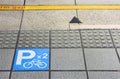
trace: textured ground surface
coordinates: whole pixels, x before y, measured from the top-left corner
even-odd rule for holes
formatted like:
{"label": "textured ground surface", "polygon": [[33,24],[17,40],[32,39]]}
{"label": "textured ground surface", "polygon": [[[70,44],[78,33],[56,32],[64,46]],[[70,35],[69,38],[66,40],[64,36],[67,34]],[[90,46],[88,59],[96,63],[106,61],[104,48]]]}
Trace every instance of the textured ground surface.
{"label": "textured ground surface", "polygon": [[[87,10],[62,10],[56,11],[58,10],[54,10],[48,11],[50,10],[46,11],[0,11],[0,79],[120,79],[120,30],[114,30],[112,29],[114,28],[118,28],[120,29],[120,16],[120,11],[118,10],[93,10],[95,11]],[[15,50],[18,48],[46,48],[50,49],[50,66],[49,70],[45,71],[14,71],[13,69],[13,65]],[[66,5],[93,4],[120,4],[120,0],[92,0],[94,1],[86,0],[66,0],[68,1],[62,0],[46,0],[48,1],[42,0],[25,0],[27,1],[21,0],[0,0],[0,4],[5,5],[60,5]],[[78,17],[82,23],[83,24],[71,24],[69,23],[74,16]],[[107,29],[105,30],[69,30],[72,29],[85,29],[83,28],[88,29],[98,28]],[[40,30],[45,30],[43,31]]]}
{"label": "textured ground surface", "polygon": [[[60,31],[37,31],[29,30],[27,31],[23,30],[18,33],[19,32],[14,30],[12,31],[0,31],[0,64],[1,62],[0,66],[0,79],[18,79],[22,78],[29,79],[40,79],[38,78],[47,79],[57,79],[55,78],[62,79],[88,79],[119,79],[120,77],[120,39],[120,30],[74,30],[68,31],[64,30]],[[13,62],[15,50],[18,48],[49,48],[50,50],[50,69],[46,71],[30,71],[28,72],[24,70],[25,71],[14,71],[12,62]]]}

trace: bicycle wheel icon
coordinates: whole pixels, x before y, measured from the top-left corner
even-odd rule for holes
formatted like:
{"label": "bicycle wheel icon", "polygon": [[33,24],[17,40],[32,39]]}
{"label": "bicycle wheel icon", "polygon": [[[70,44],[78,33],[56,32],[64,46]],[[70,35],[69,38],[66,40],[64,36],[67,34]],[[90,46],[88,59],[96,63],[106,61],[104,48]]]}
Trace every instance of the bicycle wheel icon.
{"label": "bicycle wheel icon", "polygon": [[44,62],[39,62],[37,66],[39,67],[37,68],[46,68],[47,66],[48,65]]}
{"label": "bicycle wheel icon", "polygon": [[24,68],[28,68],[28,69],[33,67],[33,63],[31,62],[25,62],[23,65]]}

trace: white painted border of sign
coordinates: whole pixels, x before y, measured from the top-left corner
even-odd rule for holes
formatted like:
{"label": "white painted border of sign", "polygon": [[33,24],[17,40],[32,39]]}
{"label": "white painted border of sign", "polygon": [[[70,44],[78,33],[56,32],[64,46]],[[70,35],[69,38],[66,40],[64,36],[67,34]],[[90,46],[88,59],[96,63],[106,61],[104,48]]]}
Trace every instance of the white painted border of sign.
{"label": "white painted border of sign", "polygon": [[120,29],[120,25],[89,25],[77,24],[70,24],[70,29]]}

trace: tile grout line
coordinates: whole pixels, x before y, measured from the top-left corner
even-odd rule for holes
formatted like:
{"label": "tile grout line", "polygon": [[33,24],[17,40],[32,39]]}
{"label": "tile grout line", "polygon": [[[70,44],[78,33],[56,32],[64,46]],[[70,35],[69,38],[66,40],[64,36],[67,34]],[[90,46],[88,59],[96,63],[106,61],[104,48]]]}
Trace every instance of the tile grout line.
{"label": "tile grout line", "polygon": [[17,38],[15,49],[12,62],[10,75],[9,78],[10,79],[11,79],[13,68],[14,61],[16,50],[18,46],[19,39],[20,35],[20,30],[22,22],[22,18],[23,18],[24,11],[22,11],[22,16],[20,26],[18,33]]}
{"label": "tile grout line", "polygon": [[[11,66],[10,74],[9,75],[9,79],[13,78],[12,77],[13,68],[15,56],[16,50],[18,46],[19,39],[21,30],[22,23],[23,21],[24,11],[23,9],[22,14],[20,24],[20,26],[18,32],[16,44],[14,52],[13,58]],[[25,7],[25,4],[26,0],[24,0],[23,6],[24,5]]]}
{"label": "tile grout line", "polygon": [[116,47],[114,42],[113,37],[110,29],[109,31],[110,35],[113,45],[114,48],[116,52],[117,58],[118,56],[119,64],[120,62],[120,57]]}
{"label": "tile grout line", "polygon": [[[76,9],[75,11],[75,15],[78,19],[78,10]],[[74,0],[74,4],[76,7],[77,3],[77,2],[78,1]],[[69,21],[69,30],[72,30],[70,26],[71,26]]]}
{"label": "tile grout line", "polygon": [[77,1],[75,0],[74,0],[74,4],[77,5]]}
{"label": "tile grout line", "polygon": [[[58,72],[65,72],[63,71],[68,72],[72,72],[72,71],[76,72],[87,71],[85,70],[51,70],[51,72],[55,72],[53,71]],[[101,72],[120,72],[120,70],[86,70],[88,71]],[[45,72],[50,70],[41,70],[43,71],[39,70],[32,70],[32,72]],[[31,72],[31,70],[28,71],[24,70],[16,70],[13,72]],[[0,70],[0,72],[10,72],[10,70]]]}
{"label": "tile grout line", "polygon": [[51,79],[51,31],[49,31],[49,79]]}
{"label": "tile grout line", "polygon": [[[18,32],[17,39],[15,49],[12,62],[10,74],[9,79],[11,79],[11,77],[13,69],[14,60],[17,47],[18,47],[19,38],[20,34],[20,28]],[[21,26],[23,15],[24,12],[22,10],[22,16],[20,26]]]}
{"label": "tile grout line", "polygon": [[86,59],[84,49],[82,38],[81,30],[79,30],[80,37],[81,41],[80,39],[82,49],[84,61],[84,64],[86,73],[87,79],[89,79],[89,77],[87,67]]}
{"label": "tile grout line", "polygon": [[[75,12],[76,10],[76,16],[78,19],[78,10],[76,8]],[[74,0],[75,4],[76,7],[77,3],[77,2],[78,1]]]}

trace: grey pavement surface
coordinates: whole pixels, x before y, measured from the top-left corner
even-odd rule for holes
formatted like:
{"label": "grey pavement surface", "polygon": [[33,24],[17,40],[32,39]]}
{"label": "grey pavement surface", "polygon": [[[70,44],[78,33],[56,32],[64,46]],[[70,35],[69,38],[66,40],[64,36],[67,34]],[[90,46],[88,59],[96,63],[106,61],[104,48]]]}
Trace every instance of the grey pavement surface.
{"label": "grey pavement surface", "polygon": [[112,41],[109,33],[109,30],[93,30],[95,31],[91,30],[83,30],[81,31],[83,42],[84,47],[88,48],[86,47],[90,48],[88,47],[98,47],[102,48],[109,47],[107,48],[113,47]]}
{"label": "grey pavement surface", "polygon": [[[74,10],[49,10],[45,11],[41,10],[43,11],[25,11],[23,17],[23,19],[22,16],[22,11],[0,11],[0,21],[1,27],[0,25],[0,30],[18,30],[21,22],[21,19],[22,17],[22,24],[21,29],[24,30],[69,30],[71,26],[72,27],[75,28],[76,26],[75,24],[71,24],[69,23],[74,16],[77,16],[76,11]],[[89,10],[79,10],[77,11],[78,15],[78,17],[82,22],[82,24],[80,24],[76,27],[80,29],[81,26],[85,26],[83,27],[86,28],[88,27],[84,25],[93,25],[95,27],[99,27],[99,28],[101,27],[96,25],[104,25],[109,28],[109,25],[113,25],[113,27],[114,28],[115,28],[114,26],[119,25],[120,25],[120,20],[119,22],[120,17],[118,17],[120,13],[120,11],[118,10],[91,10],[93,11]],[[117,28],[119,28],[118,26]]]}
{"label": "grey pavement surface", "polygon": [[17,30],[15,31],[0,31],[0,48],[15,48],[15,47],[17,40],[18,31]]}
{"label": "grey pavement surface", "polygon": [[22,30],[54,30],[63,29],[67,29],[68,31],[69,27],[69,22],[76,14],[74,10],[58,10],[60,11],[56,10],[49,10],[51,11],[47,10],[49,11],[25,11],[24,14],[22,25]]}
{"label": "grey pavement surface", "polygon": [[51,78],[54,79],[87,79],[86,74],[85,72],[52,72],[51,74]]}
{"label": "grey pavement surface", "polygon": [[0,64],[1,62],[0,66],[0,70],[11,70],[12,62],[14,54],[14,49],[0,49]]}
{"label": "grey pavement surface", "polygon": [[119,18],[120,20],[120,17],[117,16],[120,16],[120,11],[118,10],[83,10],[85,11],[81,10],[78,10],[78,15],[79,19],[83,22],[82,25],[119,25],[120,23]]}
{"label": "grey pavement surface", "polygon": [[115,51],[116,50],[111,48],[110,50],[110,48],[106,49],[107,48],[100,49],[96,48],[95,50],[95,48],[89,49],[86,48],[84,49],[85,51],[86,60],[87,64],[88,70],[120,70],[120,67],[119,60]]}
{"label": "grey pavement surface", "polygon": [[49,31],[21,31],[21,34],[20,35],[18,47],[49,47]]}
{"label": "grey pavement surface", "polygon": [[[104,25],[109,28],[110,27],[106,25],[113,25],[113,29],[115,24],[116,25],[120,25],[120,19],[119,14],[120,16],[120,11],[118,10],[93,10],[95,11],[87,10],[78,10],[76,14],[76,10],[60,10],[58,11],[54,10],[48,11],[50,10],[46,11],[24,11],[22,19],[22,11],[0,11],[0,79],[120,79],[120,40],[119,42],[120,36],[120,30],[76,30],[68,31],[72,25],[73,29],[75,25],[76,24],[69,24],[69,23],[74,16],[78,17],[83,23],[78,25],[77,27],[83,26],[86,25],[92,25],[96,27],[102,27],[99,25]],[[50,55],[51,53],[50,60],[51,58],[50,65],[50,70],[44,71],[15,71],[11,69],[13,66],[12,62],[14,61],[13,59],[16,48],[20,48],[21,47],[26,48],[31,47],[42,48],[46,47],[50,49]],[[50,0],[52,1],[46,0],[48,1],[42,0],[26,0],[25,4],[28,5],[75,5],[75,0]],[[120,0],[92,0],[94,1],[86,0],[76,0],[76,5],[83,4],[120,4]],[[22,5],[24,4],[24,0],[1,0],[0,5]],[[57,30],[55,31],[39,31],[41,30]],[[20,25],[22,30],[18,33],[20,27]],[[12,31],[7,31],[9,30],[14,30]],[[64,30],[62,31],[59,30]]]}
{"label": "grey pavement surface", "polygon": [[9,79],[9,76],[10,72],[0,72],[0,79]]}
{"label": "grey pavement surface", "polygon": [[119,79],[120,77],[120,72],[89,72],[89,75],[90,79]]}
{"label": "grey pavement surface", "polygon": [[[82,4],[120,4],[120,1],[118,0],[113,0],[115,1],[111,0],[91,0],[93,1],[89,0],[68,0],[67,1],[63,0],[49,0],[51,1],[47,0],[46,1],[42,0],[33,0],[35,1],[30,0],[26,0],[26,5],[74,5],[75,3],[75,1],[76,1],[77,5]],[[8,0],[10,1],[6,0],[1,0],[0,3],[0,4],[7,5],[23,5],[24,1],[25,0]]]}
{"label": "grey pavement surface", "polygon": [[54,70],[85,70],[84,61],[83,56],[82,49],[78,48],[80,49],[67,49],[63,48],[65,49],[52,49],[51,52],[51,69]]}
{"label": "grey pavement surface", "polygon": [[51,44],[52,42],[51,47],[54,48],[64,48],[67,47],[65,48],[74,47],[81,47],[81,43],[79,31],[51,31]]}
{"label": "grey pavement surface", "polygon": [[0,0],[0,5],[23,5],[24,1],[25,0]]}
{"label": "grey pavement surface", "polygon": [[32,72],[13,72],[12,74],[12,78],[10,79],[35,79],[33,78],[38,79],[48,79],[48,77],[49,73],[47,72],[36,72],[32,71],[34,72],[30,71]]}
{"label": "grey pavement surface", "polygon": [[22,11],[0,11],[0,30],[19,30],[20,23],[21,21]]}
{"label": "grey pavement surface", "polygon": [[66,0],[68,1],[62,0],[45,0],[47,1],[41,0],[33,0],[35,1],[31,0],[27,0],[26,3],[26,5],[74,5],[74,0]]}
{"label": "grey pavement surface", "polygon": [[77,5],[82,4],[120,4],[120,1],[118,0],[113,0],[115,1],[111,0],[91,0],[93,1],[89,0],[76,0]]}
{"label": "grey pavement surface", "polygon": [[[38,44],[42,44],[43,44],[40,48],[42,47],[43,49],[47,45],[50,50],[50,70],[44,71],[29,71],[23,70],[25,71],[14,70],[10,68],[14,67],[12,63],[14,58],[13,57],[15,52],[15,48],[11,48],[10,44],[7,48],[3,46],[0,50],[0,63],[3,63],[1,64],[0,65],[0,78],[3,79],[19,79],[23,78],[28,79],[40,79],[38,78],[46,79],[50,79],[48,78],[54,79],[58,78],[59,79],[89,79],[119,79],[120,77],[119,75],[120,71],[120,47],[115,45],[115,42],[119,40],[120,39],[113,39],[116,38],[120,38],[119,34],[119,30],[109,30],[105,29],[107,30],[73,30],[69,31],[65,30],[53,31],[48,31],[34,30],[21,31],[17,34],[21,34],[17,37],[13,37],[11,38],[16,38],[18,41],[16,49],[17,48],[30,48],[35,47],[33,48],[38,48],[40,47],[36,45],[39,45],[35,42],[38,41],[42,42]],[[4,35],[4,38],[10,38],[9,36],[12,34],[16,33],[16,30],[12,30],[14,31],[0,31],[1,35],[4,33],[8,35]],[[61,43],[62,43],[64,39],[67,43],[68,42],[68,47],[66,47],[63,45],[60,47],[57,46],[58,42],[52,42],[54,38],[55,41],[56,39]],[[94,44],[95,46],[90,45],[93,43],[89,43],[89,45],[87,48],[86,46],[91,38],[92,36],[97,38],[92,40],[92,41]],[[70,43],[71,38],[72,39],[75,41],[77,40],[81,41],[77,44],[81,45],[77,47],[75,43]],[[111,45],[107,45],[103,46],[101,42],[102,40],[106,43]],[[89,41],[84,42],[85,40],[85,38],[90,38],[87,40]],[[54,48],[53,46],[52,48],[53,44],[57,45]],[[98,41],[101,43],[95,43],[94,42]],[[69,44],[74,44],[72,45],[69,46]],[[8,40],[4,40],[5,42]],[[101,39],[99,38],[100,36],[101,38]],[[115,34],[116,36],[113,35]],[[67,37],[72,37],[70,38]],[[2,41],[1,39],[0,42]],[[79,40],[78,38],[79,36]]]}
{"label": "grey pavement surface", "polygon": [[112,34],[112,38],[115,40],[113,40],[116,47],[120,47],[120,41],[119,43],[120,39],[119,41],[120,37],[119,39],[120,33],[120,31],[118,30],[111,30]]}

